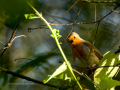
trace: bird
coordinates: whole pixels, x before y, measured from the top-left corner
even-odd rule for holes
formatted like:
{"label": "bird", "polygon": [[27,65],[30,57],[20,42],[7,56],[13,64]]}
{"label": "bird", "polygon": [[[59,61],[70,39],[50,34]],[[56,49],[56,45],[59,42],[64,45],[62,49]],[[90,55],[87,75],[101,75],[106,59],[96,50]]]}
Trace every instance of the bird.
{"label": "bird", "polygon": [[[68,36],[67,41],[70,45],[72,49],[72,53],[73,59],[77,64],[78,65],[82,67],[92,68],[93,67],[97,66],[99,62],[99,60],[103,58],[102,54],[100,52],[94,45],[87,41],[81,38],[76,32],[73,32]],[[84,70],[83,68],[82,71]]]}

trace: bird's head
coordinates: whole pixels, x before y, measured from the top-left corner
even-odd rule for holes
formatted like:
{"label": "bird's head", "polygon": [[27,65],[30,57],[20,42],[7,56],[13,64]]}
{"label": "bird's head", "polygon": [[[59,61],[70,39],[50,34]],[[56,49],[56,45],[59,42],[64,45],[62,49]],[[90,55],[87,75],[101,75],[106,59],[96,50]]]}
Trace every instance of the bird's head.
{"label": "bird's head", "polygon": [[79,44],[84,41],[82,40],[84,39],[80,38],[80,37],[76,32],[73,32],[68,36],[67,41],[69,44],[74,46]]}

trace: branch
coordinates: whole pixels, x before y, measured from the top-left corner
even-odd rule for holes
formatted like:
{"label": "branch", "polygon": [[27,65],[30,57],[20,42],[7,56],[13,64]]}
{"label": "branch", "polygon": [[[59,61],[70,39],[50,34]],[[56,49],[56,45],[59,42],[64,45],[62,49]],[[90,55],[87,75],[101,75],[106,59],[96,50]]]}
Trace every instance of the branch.
{"label": "branch", "polygon": [[[12,44],[12,40],[17,30],[17,27],[18,27],[20,21],[20,16],[15,28],[15,30],[13,31],[11,38],[10,38],[9,43],[7,44],[7,46],[6,46],[7,48],[4,49],[4,51],[1,53],[0,58],[1,58],[7,49],[9,48],[11,45]],[[21,16],[21,15],[20,15]]]}
{"label": "branch", "polygon": [[114,1],[92,1],[82,0],[83,2],[92,3],[117,3],[113,0]]}
{"label": "branch", "polygon": [[57,88],[58,86],[46,83],[45,85],[42,81],[36,80],[26,76],[15,73],[16,72],[9,71],[6,69],[0,67],[0,71],[2,71],[6,73],[10,74],[14,76],[16,76],[23,79],[34,82],[40,84],[52,87]]}
{"label": "branch", "polygon": [[[86,68],[87,70],[100,68],[109,67],[120,67],[120,63],[118,63],[118,64],[110,66],[105,66],[93,67],[87,68],[89,67],[82,66],[78,66],[70,64],[72,65],[70,66],[81,68]],[[59,61],[59,63],[64,63],[61,61]]]}
{"label": "branch", "polygon": [[[102,20],[112,13],[114,11],[110,11],[109,13],[99,20],[100,22]],[[117,5],[113,10],[117,9],[120,5],[120,4],[117,4]]]}
{"label": "branch", "polygon": [[72,70],[81,76],[83,76],[85,78],[97,87],[98,87],[99,90],[100,90],[100,88],[98,84],[94,82],[86,75],[86,76],[82,73],[81,73],[74,69],[72,69]]}
{"label": "branch", "polygon": [[84,22],[74,23],[62,24],[56,24],[48,23],[51,25],[68,25],[81,24],[88,24],[97,23],[101,21],[109,15],[116,9],[120,6],[120,4],[116,2],[115,2],[117,5],[115,8],[106,15],[101,18],[102,19],[95,21],[97,22]]}
{"label": "branch", "polygon": [[43,28],[48,29],[50,28],[42,27],[38,27],[36,28],[28,28],[28,32],[31,32],[31,30],[38,29],[42,29]]}
{"label": "branch", "polygon": [[43,82],[32,78],[19,74],[16,73],[8,70],[4,68],[1,68],[0,66],[0,71],[7,73],[7,74],[11,74],[12,75],[20,78],[23,79],[36,83],[40,84],[51,87],[61,89],[61,90],[71,88],[69,87],[73,87],[69,85],[65,86],[67,85],[63,86],[63,84],[61,88],[61,85],[55,85],[47,83],[45,85]]}
{"label": "branch", "polygon": [[78,3],[76,2],[80,1],[78,0],[65,12],[62,16],[61,16],[53,21],[52,23],[53,23],[64,16],[65,14],[69,12],[74,5]]}
{"label": "branch", "polygon": [[8,44],[6,46],[0,41],[1,44],[5,46],[4,48],[0,50],[0,51],[3,50],[4,50],[0,56],[0,58],[1,58],[7,49],[11,46],[13,41],[17,38],[22,37],[27,37],[25,35],[15,36],[17,37],[13,38],[17,30],[18,25],[19,25],[20,20],[20,16],[16,26],[14,31],[13,32]]}
{"label": "branch", "polygon": [[113,12],[120,14],[120,12],[114,11],[116,10],[110,10]]}
{"label": "branch", "polygon": [[119,49],[115,51],[115,54],[120,53],[120,47],[119,45]]}
{"label": "branch", "polygon": [[73,29],[74,26],[80,13],[85,3],[83,3],[83,4],[79,10],[78,13],[74,22],[71,30],[67,37],[68,39],[68,36],[72,33]]}
{"label": "branch", "polygon": [[1,40],[0,43],[4,46],[5,46],[3,42],[2,44]]}
{"label": "branch", "polygon": [[56,24],[48,23],[51,25],[68,25],[81,24],[88,24],[97,23],[98,21],[94,22],[85,22],[73,23],[61,24]]}
{"label": "branch", "polygon": [[22,37],[26,37],[25,38],[27,37],[24,35],[19,35],[21,36],[17,36],[13,39],[12,40],[11,44],[16,38]]}

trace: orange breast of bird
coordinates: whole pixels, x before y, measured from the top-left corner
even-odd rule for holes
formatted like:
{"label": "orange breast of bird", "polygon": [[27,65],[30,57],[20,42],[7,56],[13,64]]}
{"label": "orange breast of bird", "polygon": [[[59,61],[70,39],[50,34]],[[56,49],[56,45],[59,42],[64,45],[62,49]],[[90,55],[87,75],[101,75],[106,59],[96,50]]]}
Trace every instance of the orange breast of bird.
{"label": "orange breast of bird", "polygon": [[75,62],[76,58],[82,59],[80,60],[84,62],[83,63],[90,67],[95,64],[95,65],[99,63],[99,59],[103,58],[102,57],[102,56],[98,50],[90,43],[89,42],[84,40],[81,38],[80,38],[78,34],[74,32],[72,32],[70,36],[67,38],[67,42],[71,45],[72,51],[73,59]]}
{"label": "orange breast of bird", "polygon": [[74,39],[74,44],[72,45],[72,49],[73,61],[74,59],[74,62],[77,57],[81,57],[80,58],[84,56],[83,51],[83,47],[81,43],[84,42],[82,40],[78,39]]}
{"label": "orange breast of bird", "polygon": [[68,37],[67,40],[68,42],[71,46],[72,50],[73,60],[75,61],[77,57],[83,57],[84,56],[83,51],[83,47],[81,43],[84,41],[78,37],[77,38],[77,34],[74,33]]}

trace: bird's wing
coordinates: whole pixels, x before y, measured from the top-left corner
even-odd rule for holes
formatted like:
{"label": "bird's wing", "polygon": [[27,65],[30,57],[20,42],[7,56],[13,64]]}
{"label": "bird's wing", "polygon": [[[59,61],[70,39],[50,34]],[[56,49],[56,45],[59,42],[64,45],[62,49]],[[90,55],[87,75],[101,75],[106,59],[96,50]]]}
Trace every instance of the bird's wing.
{"label": "bird's wing", "polygon": [[88,41],[84,41],[83,44],[89,48],[93,48],[91,49],[93,53],[94,52],[96,56],[100,59],[104,58],[103,57],[97,48],[89,42]]}

